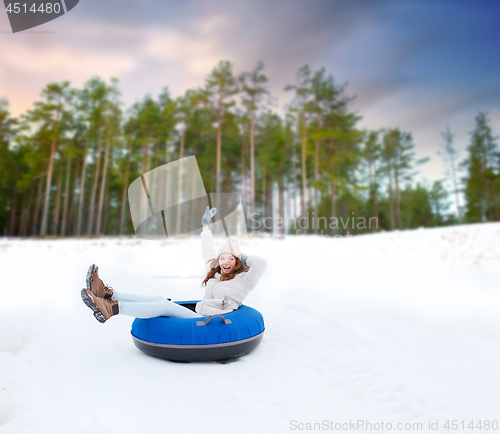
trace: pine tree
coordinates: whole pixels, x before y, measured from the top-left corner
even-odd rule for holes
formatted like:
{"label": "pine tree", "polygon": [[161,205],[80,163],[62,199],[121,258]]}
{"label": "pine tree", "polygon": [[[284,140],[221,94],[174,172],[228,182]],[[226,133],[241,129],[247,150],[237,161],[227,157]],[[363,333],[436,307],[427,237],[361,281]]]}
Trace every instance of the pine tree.
{"label": "pine tree", "polygon": [[69,117],[69,106],[72,95],[69,86],[69,81],[59,83],[49,83],[41,93],[44,101],[34,103],[35,108],[29,111],[25,118],[27,122],[40,125],[40,130],[44,133],[46,141],[50,143],[48,151],[47,166],[47,178],[45,188],[45,196],[43,204],[42,217],[40,229],[40,235],[46,235],[48,230],[50,199],[52,184],[52,180],[56,158],[57,147],[63,139]]}
{"label": "pine tree", "polygon": [[447,209],[449,205],[446,200],[448,197],[448,193],[444,187],[442,180],[438,180],[433,182],[432,188],[429,193],[429,197],[431,202],[435,217],[435,226],[439,226],[443,224],[444,219],[442,213]]}
{"label": "pine tree", "polygon": [[[105,82],[98,77],[94,76],[84,84],[84,88],[77,91],[77,102],[76,107],[78,111],[77,116],[85,131],[82,137],[83,143],[79,152],[81,156],[81,164],[77,214],[76,229],[76,235],[79,236],[84,232],[84,216],[87,217],[87,228],[86,232],[89,236],[92,232],[95,204],[95,197],[97,186],[97,177],[99,173],[100,159],[102,143],[102,134],[103,114],[107,90]],[[87,190],[89,170],[90,170],[90,194],[87,206],[85,206],[85,198]]]}
{"label": "pine tree", "polygon": [[101,183],[99,192],[97,212],[95,234],[102,234],[102,223],[104,201],[108,185],[109,173],[108,175],[114,148],[121,143],[119,139],[120,134],[122,113],[120,108],[118,99],[120,92],[118,89],[118,80],[112,78],[110,86],[108,88],[108,100],[105,105],[105,110],[103,114],[103,119],[105,131],[105,138],[106,142],[104,159],[101,178]]}
{"label": "pine tree", "polygon": [[[371,211],[370,214],[376,219],[377,223],[379,219],[378,202],[378,195],[380,171],[381,147],[378,136],[379,136],[379,131],[370,131],[367,138],[363,151],[363,156],[368,166],[369,202]],[[376,231],[376,225],[371,226],[372,231]]]}
{"label": "pine tree", "polygon": [[258,63],[254,70],[250,72],[241,74],[239,78],[242,85],[242,90],[244,93],[243,104],[247,109],[250,115],[250,189],[250,213],[254,213],[255,191],[255,119],[256,111],[259,110],[264,95],[269,93],[267,89],[263,86],[268,80],[266,76],[261,72],[264,68],[263,62],[258,62]]}
{"label": "pine tree", "polygon": [[14,138],[16,131],[17,120],[11,117],[8,109],[9,105],[6,99],[0,98],[0,234],[2,233],[1,228],[4,228],[4,234],[7,227],[7,222],[8,214],[12,206],[12,195],[16,182],[16,177],[15,170],[17,163],[14,153],[10,148]]}
{"label": "pine tree", "polygon": [[[344,194],[351,188],[356,189],[357,185],[354,179],[354,169],[359,161],[359,146],[364,133],[356,129],[356,124],[361,117],[349,112],[348,105],[355,98],[344,95],[345,85],[337,86],[332,76],[326,76],[325,70],[322,68],[313,75],[311,87],[313,98],[309,103],[308,107],[312,114],[312,120],[310,124],[310,138],[315,143],[314,154],[314,179],[311,184],[314,188],[315,201],[314,206],[314,217],[319,218],[319,204],[324,198],[330,201],[331,212],[326,213],[332,217],[336,217],[336,196],[340,193]],[[314,234],[319,230],[318,225],[314,225]],[[330,191],[330,199],[326,197]]]}
{"label": "pine tree", "polygon": [[211,97],[216,112],[217,126],[216,157],[216,193],[220,194],[221,178],[221,163],[222,141],[222,124],[224,115],[228,108],[234,105],[234,101],[225,102],[239,91],[236,79],[233,75],[232,70],[232,64],[228,61],[221,61],[212,71],[206,80],[206,89]]}
{"label": "pine tree", "polygon": [[399,129],[390,129],[385,132],[383,140],[383,148],[382,152],[384,161],[384,165],[383,169],[388,179],[389,208],[390,226],[393,230],[397,224],[398,229],[402,229],[401,214],[401,205],[400,184],[405,181],[411,181],[418,172],[413,170],[417,167],[429,161],[429,158],[423,158],[415,161],[414,143],[410,133],[401,132]]}
{"label": "pine tree", "polygon": [[[289,158],[292,142],[290,125],[284,123],[280,117],[275,113],[268,111],[261,115],[258,119],[256,127],[256,147],[257,151],[256,160],[258,163],[260,177],[263,182],[262,198],[266,200],[263,203],[262,223],[266,223],[265,228],[267,232],[271,232],[276,235],[283,235],[285,227],[284,194],[286,179],[286,174],[289,173],[292,163]],[[278,200],[273,200],[273,191],[276,186],[278,190]],[[276,215],[277,219],[275,222],[272,215]]]}
{"label": "pine tree", "polygon": [[499,200],[497,192],[498,176],[498,153],[496,139],[493,135],[489,125],[486,113],[480,112],[475,118],[476,124],[475,130],[471,132],[471,141],[467,148],[469,154],[465,161],[462,162],[462,166],[467,170],[467,174],[463,179],[465,186],[465,196],[467,201],[465,218],[469,222],[479,222],[499,220],[500,218]]}
{"label": "pine tree", "polygon": [[308,132],[308,115],[310,108],[311,84],[311,68],[306,64],[298,69],[295,79],[296,84],[286,86],[284,90],[295,90],[295,100],[291,110],[297,114],[298,127],[297,127],[301,141],[301,171],[302,183],[301,206],[301,215],[306,218],[307,206],[307,176]]}

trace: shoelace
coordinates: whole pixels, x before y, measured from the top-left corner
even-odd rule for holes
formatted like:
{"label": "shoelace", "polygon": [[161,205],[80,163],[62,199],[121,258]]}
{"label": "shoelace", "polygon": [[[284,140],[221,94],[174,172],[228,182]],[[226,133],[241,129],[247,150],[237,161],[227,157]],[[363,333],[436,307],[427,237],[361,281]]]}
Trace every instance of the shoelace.
{"label": "shoelace", "polygon": [[113,288],[109,285],[105,283],[100,279],[100,282],[103,286],[104,287],[109,290],[113,291]]}
{"label": "shoelace", "polygon": [[[97,273],[97,269],[94,269],[93,273],[92,273],[90,281],[92,282],[90,283],[94,283],[94,277]],[[99,278],[100,283],[106,288],[111,290],[114,289],[110,286],[106,284]]]}
{"label": "shoelace", "polygon": [[[113,292],[113,288],[109,285],[105,284],[102,280],[102,279],[99,278],[99,280],[102,286],[106,289],[111,290],[111,292]],[[94,271],[91,276],[90,281],[91,284],[95,283],[94,282],[94,275],[97,274],[97,270],[94,270]]]}

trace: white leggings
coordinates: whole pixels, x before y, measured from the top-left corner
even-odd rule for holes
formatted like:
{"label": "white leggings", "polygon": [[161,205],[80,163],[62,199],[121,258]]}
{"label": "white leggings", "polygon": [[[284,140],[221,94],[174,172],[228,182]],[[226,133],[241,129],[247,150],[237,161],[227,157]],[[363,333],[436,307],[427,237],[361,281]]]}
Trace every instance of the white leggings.
{"label": "white leggings", "polygon": [[163,297],[159,296],[148,296],[144,295],[123,293],[113,290],[113,294],[112,298],[118,300],[119,304],[119,313],[137,318],[151,318],[163,316],[179,318],[196,318],[203,316],[185,307],[170,301]]}

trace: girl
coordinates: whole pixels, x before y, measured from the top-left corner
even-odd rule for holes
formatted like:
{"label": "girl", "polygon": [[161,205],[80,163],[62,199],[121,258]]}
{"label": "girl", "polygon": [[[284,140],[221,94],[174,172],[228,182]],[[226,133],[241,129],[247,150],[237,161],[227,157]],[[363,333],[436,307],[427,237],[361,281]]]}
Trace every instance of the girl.
{"label": "girl", "polygon": [[84,302],[93,312],[95,317],[99,322],[103,323],[114,315],[122,314],[139,318],[149,318],[163,316],[182,318],[189,318],[228,313],[239,308],[249,291],[255,287],[262,276],[267,266],[267,261],[259,256],[252,255],[247,257],[242,254],[237,240],[229,238],[219,250],[216,257],[212,233],[208,228],[208,223],[217,212],[216,208],[210,209],[208,205],[202,219],[203,230],[201,234],[201,246],[204,260],[207,265],[207,275],[202,284],[205,288],[204,299],[196,304],[196,312],[160,296],[150,296],[121,293],[103,283],[98,274],[98,269],[94,264],[89,268],[86,281],[88,286],[80,292]]}

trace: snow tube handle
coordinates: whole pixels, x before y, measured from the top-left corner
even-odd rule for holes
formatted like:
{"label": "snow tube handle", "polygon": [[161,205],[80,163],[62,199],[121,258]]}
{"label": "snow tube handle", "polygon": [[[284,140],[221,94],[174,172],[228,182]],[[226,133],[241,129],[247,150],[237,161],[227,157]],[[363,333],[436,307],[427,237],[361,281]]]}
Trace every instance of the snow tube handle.
{"label": "snow tube handle", "polygon": [[212,318],[216,317],[220,317],[224,323],[225,324],[230,324],[233,322],[229,319],[224,318],[221,314],[215,314],[210,316],[209,316],[203,321],[198,321],[196,322],[197,326],[203,326],[207,325]]}

